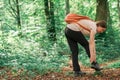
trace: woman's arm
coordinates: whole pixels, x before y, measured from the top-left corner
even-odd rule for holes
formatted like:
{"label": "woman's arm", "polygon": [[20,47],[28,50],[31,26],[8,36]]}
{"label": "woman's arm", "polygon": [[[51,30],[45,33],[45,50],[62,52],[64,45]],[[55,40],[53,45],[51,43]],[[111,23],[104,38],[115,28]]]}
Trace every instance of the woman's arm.
{"label": "woman's arm", "polygon": [[96,56],[95,43],[94,36],[95,38],[95,32],[92,30],[91,29],[90,36],[89,46],[90,52],[90,60],[91,64],[93,61],[96,62]]}

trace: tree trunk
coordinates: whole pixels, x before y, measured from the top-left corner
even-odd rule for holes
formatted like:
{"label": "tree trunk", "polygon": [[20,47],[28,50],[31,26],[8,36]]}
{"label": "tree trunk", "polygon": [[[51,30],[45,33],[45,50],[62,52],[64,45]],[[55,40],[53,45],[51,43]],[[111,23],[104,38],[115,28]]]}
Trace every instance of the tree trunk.
{"label": "tree trunk", "polygon": [[[21,18],[20,17],[19,1],[18,0],[9,0],[10,10],[9,11],[13,17],[14,17],[16,20],[17,21],[18,28],[21,29]],[[14,3],[12,4],[12,3]],[[14,5],[13,5],[14,4]]]}
{"label": "tree trunk", "polygon": [[[115,39],[113,38],[115,35],[114,35],[113,27],[112,27],[112,19],[110,15],[109,5],[108,5],[108,18],[107,18],[107,22],[108,24],[107,25],[108,28],[107,28],[107,34],[105,35],[105,43],[108,43],[109,42],[109,44],[104,44],[105,46],[108,46],[109,44],[114,44],[115,41]],[[109,3],[108,3],[109,4]],[[111,36],[112,35],[112,36]]]}
{"label": "tree trunk", "polygon": [[119,20],[119,25],[118,25],[120,28],[120,0],[116,0],[118,1],[118,6],[117,4],[118,10],[118,14],[119,18],[118,16]]}
{"label": "tree trunk", "polygon": [[52,1],[53,0],[44,0],[45,12],[47,25],[46,28],[47,28],[48,38],[50,41],[55,42],[56,40],[56,35],[55,26],[54,13],[54,5]]}
{"label": "tree trunk", "polygon": [[[109,16],[108,11],[109,13],[108,5],[108,1],[106,0],[97,0],[97,4],[96,15],[96,21],[103,20],[105,20],[107,22]],[[100,34],[95,38],[99,39],[103,39],[105,37],[106,33],[107,32],[105,32]]]}
{"label": "tree trunk", "polygon": [[107,21],[108,15],[108,4],[107,0],[97,0],[97,5],[98,3],[96,11],[97,12],[96,15],[96,21],[100,20],[104,20]]}
{"label": "tree trunk", "polygon": [[[96,21],[101,20],[105,20],[107,23],[107,33],[105,32],[100,34],[95,38],[104,40],[104,46],[108,46],[108,44],[105,44],[109,42],[109,44],[113,44],[115,40],[114,40],[113,36],[114,38],[114,32],[112,26],[112,20],[110,16],[109,6],[109,2],[106,0],[97,0],[98,5],[97,6],[97,10]],[[112,36],[111,37],[111,35],[112,35]]]}
{"label": "tree trunk", "polygon": [[69,1],[70,0],[65,0],[66,6],[66,15],[70,12]]}
{"label": "tree trunk", "polygon": [[19,2],[20,1],[16,0],[16,4],[17,12],[17,17],[16,15],[17,19],[17,23],[19,28],[21,29],[21,24],[20,11],[19,6]]}

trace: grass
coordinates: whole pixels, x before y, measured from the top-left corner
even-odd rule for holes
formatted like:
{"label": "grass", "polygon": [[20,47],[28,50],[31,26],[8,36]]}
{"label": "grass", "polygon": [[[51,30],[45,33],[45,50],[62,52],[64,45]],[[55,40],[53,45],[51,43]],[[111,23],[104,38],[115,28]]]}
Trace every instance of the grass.
{"label": "grass", "polygon": [[[4,33],[4,37],[2,34],[2,37],[0,39],[0,67],[6,67],[10,68],[10,70],[14,73],[12,74],[21,75],[21,76],[27,73],[27,75],[33,75],[33,76],[37,74],[42,74],[40,75],[46,74],[50,72],[60,72],[62,67],[67,65],[69,58],[70,53],[71,53],[67,44],[65,40],[61,38],[61,40],[58,40],[55,44],[51,46],[50,42],[49,42],[45,36],[38,38],[38,34],[37,36],[29,36],[32,34],[22,37],[17,36],[19,35],[15,35]],[[97,59],[99,63],[107,62],[107,61],[118,58],[120,57],[119,53],[119,47],[113,45],[108,47],[103,47],[102,44],[97,44]],[[87,55],[83,49],[82,48],[82,52],[80,48],[81,53],[80,51],[79,55],[79,59],[83,64],[84,65],[88,66],[90,65],[88,56]],[[111,67],[115,67],[113,66],[119,67],[120,62],[115,64],[111,65]],[[22,73],[18,73],[19,70],[23,70]],[[5,71],[2,71],[1,74],[4,74]]]}

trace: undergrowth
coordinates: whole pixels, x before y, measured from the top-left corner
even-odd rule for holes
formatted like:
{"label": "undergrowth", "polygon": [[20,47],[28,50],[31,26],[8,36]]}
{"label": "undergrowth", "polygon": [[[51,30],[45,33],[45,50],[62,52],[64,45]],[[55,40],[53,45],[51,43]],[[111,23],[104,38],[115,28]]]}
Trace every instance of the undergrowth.
{"label": "undergrowth", "polygon": [[[46,74],[50,72],[60,72],[62,67],[65,66],[69,65],[67,64],[70,58],[69,57],[71,54],[71,52],[69,48],[66,40],[63,34],[62,33],[61,37],[58,37],[58,41],[54,44],[52,44],[49,42],[45,33],[44,34],[38,29],[37,29],[38,31],[33,32],[35,33],[20,31],[9,31],[8,33],[1,31],[0,34],[0,66],[1,68],[6,67],[10,69],[13,73],[14,74],[18,75],[23,76],[26,74],[29,75],[33,75],[33,76],[38,74],[42,75]],[[119,52],[120,54],[119,47],[120,46],[113,45],[103,46],[103,43],[97,43],[96,47],[97,51],[97,60],[99,63],[103,63],[114,59],[114,60],[119,58],[120,57]],[[83,65],[89,66],[90,64],[89,59],[85,51],[80,47],[79,57],[79,61],[82,62]],[[111,65],[111,67],[119,68],[119,63],[116,63]],[[2,71],[0,74],[5,74],[5,71]],[[21,74],[17,72],[20,71],[22,70]]]}

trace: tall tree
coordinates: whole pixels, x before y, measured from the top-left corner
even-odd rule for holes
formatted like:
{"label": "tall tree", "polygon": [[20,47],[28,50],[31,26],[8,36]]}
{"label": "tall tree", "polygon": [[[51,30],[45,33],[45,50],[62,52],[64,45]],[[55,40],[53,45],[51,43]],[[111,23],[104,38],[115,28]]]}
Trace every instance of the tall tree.
{"label": "tall tree", "polygon": [[54,5],[53,0],[44,0],[45,12],[47,25],[46,26],[49,40],[53,42],[57,41],[56,40],[56,34],[55,25],[54,12]]}
{"label": "tall tree", "polygon": [[9,3],[11,10],[8,11],[12,14],[12,15],[17,21],[18,28],[22,29],[21,28],[21,20],[20,13],[19,4],[19,0],[9,0]]}
{"label": "tall tree", "polygon": [[97,11],[96,16],[96,21],[99,20],[103,20],[107,21],[108,17],[108,1],[106,0],[97,0],[97,6],[96,13]]}
{"label": "tall tree", "polygon": [[[109,16],[108,11],[109,13],[108,2],[107,0],[96,0],[97,2],[96,16],[96,21],[101,20],[105,20],[107,22]],[[97,38],[100,38],[105,37],[106,33],[105,35],[105,32],[99,35],[98,36]]]}
{"label": "tall tree", "polygon": [[118,10],[118,14],[119,18],[118,16],[119,20],[119,25],[118,25],[120,28],[120,0],[117,0],[118,5],[117,3]]}
{"label": "tall tree", "polygon": [[66,16],[70,11],[69,0],[65,0],[66,8]]}
{"label": "tall tree", "polygon": [[[99,39],[104,39],[104,42],[106,42],[104,43],[109,42],[110,45],[112,43],[113,44],[115,40],[114,40],[113,36],[114,38],[114,33],[112,25],[112,20],[110,14],[109,8],[109,4],[108,0],[97,0],[97,5],[98,3],[97,8],[96,12],[97,11],[96,17],[96,21],[99,20],[105,20],[107,23],[107,28],[108,26],[107,31],[107,33],[105,32],[98,35],[97,38],[97,39],[101,38]],[[104,46],[107,46],[108,44],[104,44]],[[111,35],[112,35],[112,36],[111,37]]]}

